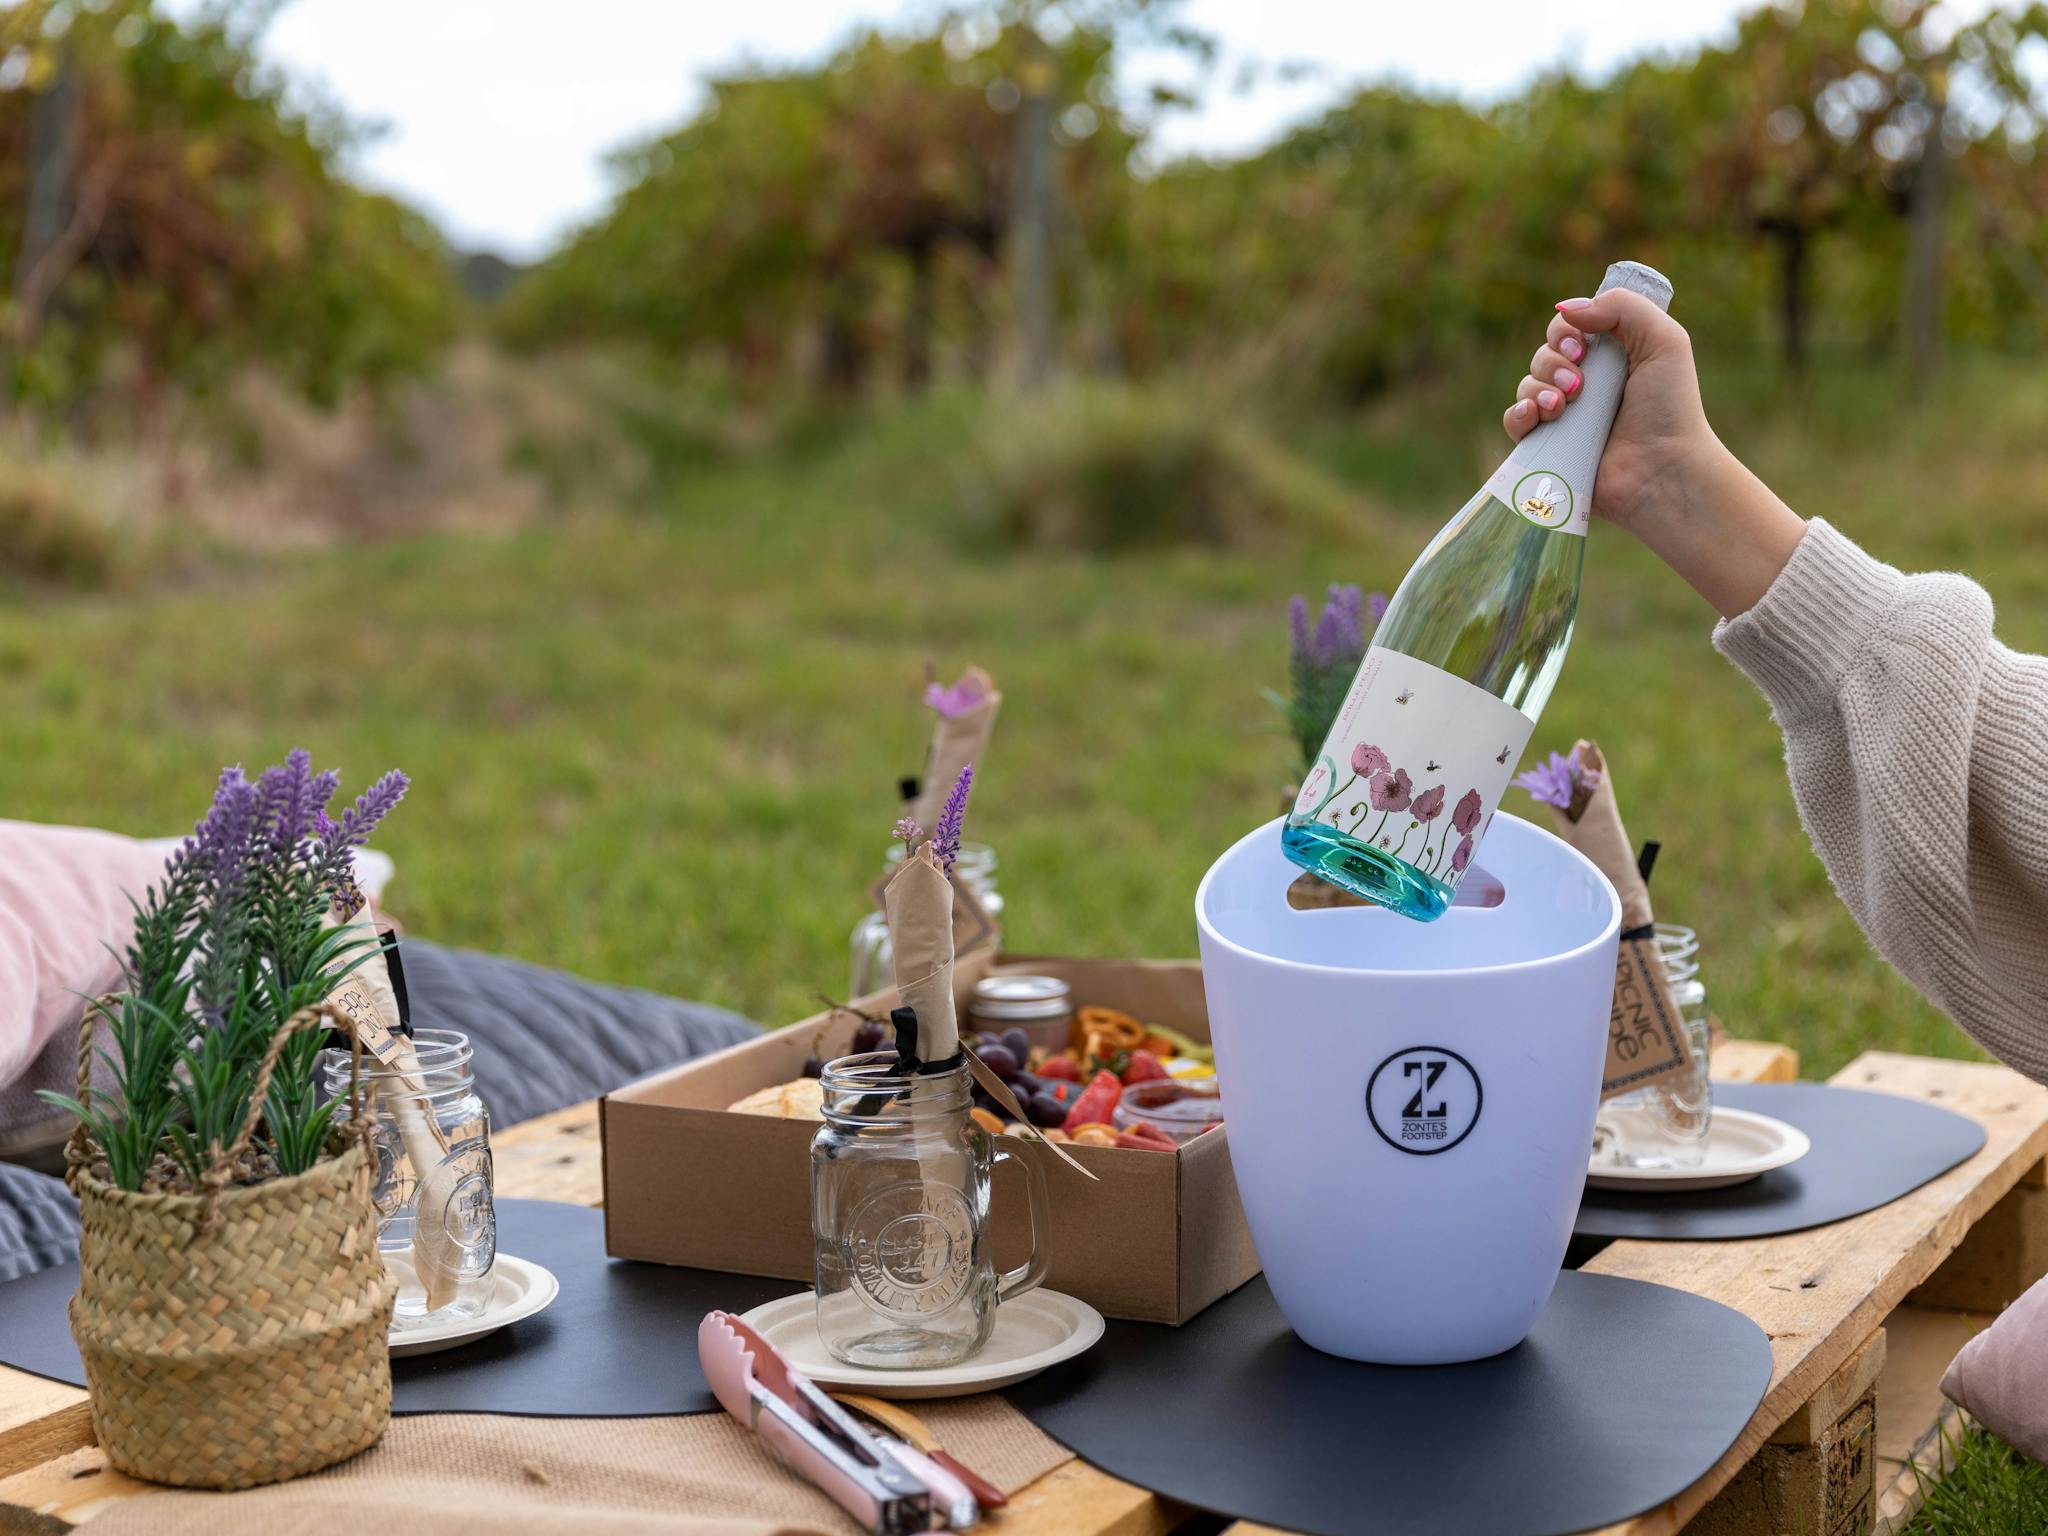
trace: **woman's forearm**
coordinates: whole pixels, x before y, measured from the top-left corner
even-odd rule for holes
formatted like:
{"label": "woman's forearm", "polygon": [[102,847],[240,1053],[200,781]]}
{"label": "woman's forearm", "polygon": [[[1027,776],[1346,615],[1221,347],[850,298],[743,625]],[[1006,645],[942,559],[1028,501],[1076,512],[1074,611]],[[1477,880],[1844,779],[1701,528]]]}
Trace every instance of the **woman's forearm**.
{"label": "woman's forearm", "polygon": [[1806,523],[1717,440],[1710,438],[1661,477],[1626,525],[1727,619],[1751,609],[1781,573],[1805,534]]}

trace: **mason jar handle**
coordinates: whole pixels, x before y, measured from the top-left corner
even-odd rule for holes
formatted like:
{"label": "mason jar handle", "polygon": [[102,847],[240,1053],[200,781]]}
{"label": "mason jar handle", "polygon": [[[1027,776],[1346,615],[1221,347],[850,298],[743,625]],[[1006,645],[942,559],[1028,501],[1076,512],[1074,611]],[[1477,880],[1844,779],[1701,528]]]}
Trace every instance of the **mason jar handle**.
{"label": "mason jar handle", "polygon": [[1049,1263],[1049,1252],[1043,1236],[1050,1228],[1049,1201],[1043,1176],[1036,1162],[1018,1156],[1008,1148],[996,1149],[991,1161],[991,1169],[1005,1161],[1017,1163],[1025,1177],[1031,1229],[1030,1251],[1024,1263],[998,1277],[997,1302],[1006,1302],[1031,1290],[1043,1282]]}

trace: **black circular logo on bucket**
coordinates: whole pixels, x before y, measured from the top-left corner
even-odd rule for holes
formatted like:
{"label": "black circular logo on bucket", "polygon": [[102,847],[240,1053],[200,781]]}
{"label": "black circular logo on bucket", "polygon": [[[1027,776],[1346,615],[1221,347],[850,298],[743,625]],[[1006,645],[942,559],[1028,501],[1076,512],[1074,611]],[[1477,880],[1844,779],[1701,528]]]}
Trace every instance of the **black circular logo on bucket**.
{"label": "black circular logo on bucket", "polygon": [[1370,1076],[1365,1094],[1367,1113],[1380,1137],[1399,1151],[1415,1155],[1432,1155],[1452,1149],[1465,1139],[1479,1118],[1484,1096],[1477,1073],[1461,1055],[1440,1047],[1420,1046],[1400,1050],[1386,1058]]}

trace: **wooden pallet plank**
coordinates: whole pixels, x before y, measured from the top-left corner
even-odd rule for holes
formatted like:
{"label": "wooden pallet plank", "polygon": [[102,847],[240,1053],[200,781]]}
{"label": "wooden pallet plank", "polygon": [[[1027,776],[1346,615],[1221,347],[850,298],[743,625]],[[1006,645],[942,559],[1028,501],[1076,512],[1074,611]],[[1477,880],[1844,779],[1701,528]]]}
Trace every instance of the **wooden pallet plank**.
{"label": "wooden pallet plank", "polygon": [[1791,1047],[1775,1042],[1725,1038],[1714,1044],[1710,1059],[1710,1074],[1714,1080],[1733,1082],[1789,1082],[1798,1079],[1799,1054]]}
{"label": "wooden pallet plank", "polygon": [[1726,1303],[1756,1319],[1772,1339],[1774,1378],[1752,1422],[1712,1471],[1671,1503],[1614,1529],[1630,1536],[1670,1536],[1733,1479],[1775,1432],[1859,1350],[1910,1291],[1929,1278],[1970,1229],[2048,1153],[2048,1091],[2003,1067],[1872,1052],[1858,1058],[1831,1080],[1838,1085],[1887,1091],[1940,1103],[1976,1118],[1987,1127],[1987,1145],[1972,1159],[1878,1211],[1826,1227],[1741,1244],[1616,1242],[1587,1265],[1587,1270],[1667,1283]]}
{"label": "wooden pallet plank", "polygon": [[597,1207],[603,1204],[602,1152],[597,1101],[589,1101],[491,1134],[495,1194],[503,1197],[554,1200]]}
{"label": "wooden pallet plank", "polygon": [[2048,1272],[2048,1189],[2041,1178],[2048,1164],[2037,1164],[1970,1230],[1956,1250],[1910,1298],[1915,1305],[1939,1310],[1997,1313],[2017,1299]]}
{"label": "wooden pallet plank", "polygon": [[1111,1476],[1076,1458],[1060,1465],[1011,1497],[1010,1503],[987,1520],[984,1529],[1010,1536],[1163,1536],[1188,1517],[1188,1509]]}
{"label": "wooden pallet plank", "polygon": [[1878,1385],[1878,1495],[1874,1526],[1879,1533],[1899,1530],[1909,1523],[1924,1497],[1922,1473],[1937,1475],[1948,1466],[1943,1432],[1951,1439],[1962,1431],[1962,1416],[1940,1392],[1940,1381],[1958,1349],[1992,1320],[1992,1315],[1926,1308],[1909,1303],[1897,1309],[1886,1322],[1891,1351]]}
{"label": "wooden pallet plank", "polygon": [[1818,1536],[1862,1536],[1869,1526],[1877,1488],[1875,1437],[1878,1379],[1887,1353],[1882,1329],[1847,1360],[1685,1527],[1686,1536],[1777,1536],[1786,1531],[1806,1531]]}

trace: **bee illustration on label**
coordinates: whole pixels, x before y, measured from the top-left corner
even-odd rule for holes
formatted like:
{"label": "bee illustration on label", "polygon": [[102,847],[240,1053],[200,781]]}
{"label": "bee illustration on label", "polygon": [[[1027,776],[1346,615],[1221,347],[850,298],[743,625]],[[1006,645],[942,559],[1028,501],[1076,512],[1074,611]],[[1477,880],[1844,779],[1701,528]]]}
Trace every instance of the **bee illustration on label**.
{"label": "bee illustration on label", "polygon": [[1411,701],[1412,694],[1412,690],[1404,688],[1397,697],[1395,703],[1404,705]]}
{"label": "bee illustration on label", "polygon": [[1510,751],[1510,746],[1504,745],[1495,760],[1498,764],[1504,765],[1507,763]]}
{"label": "bee illustration on label", "polygon": [[1433,759],[1426,764],[1425,772],[1433,773],[1439,771],[1441,764]]}
{"label": "bee illustration on label", "polygon": [[1524,475],[1516,484],[1512,493],[1511,504],[1520,515],[1539,526],[1550,528],[1562,526],[1570,520],[1573,503],[1572,492],[1568,482],[1551,472],[1538,470]]}

